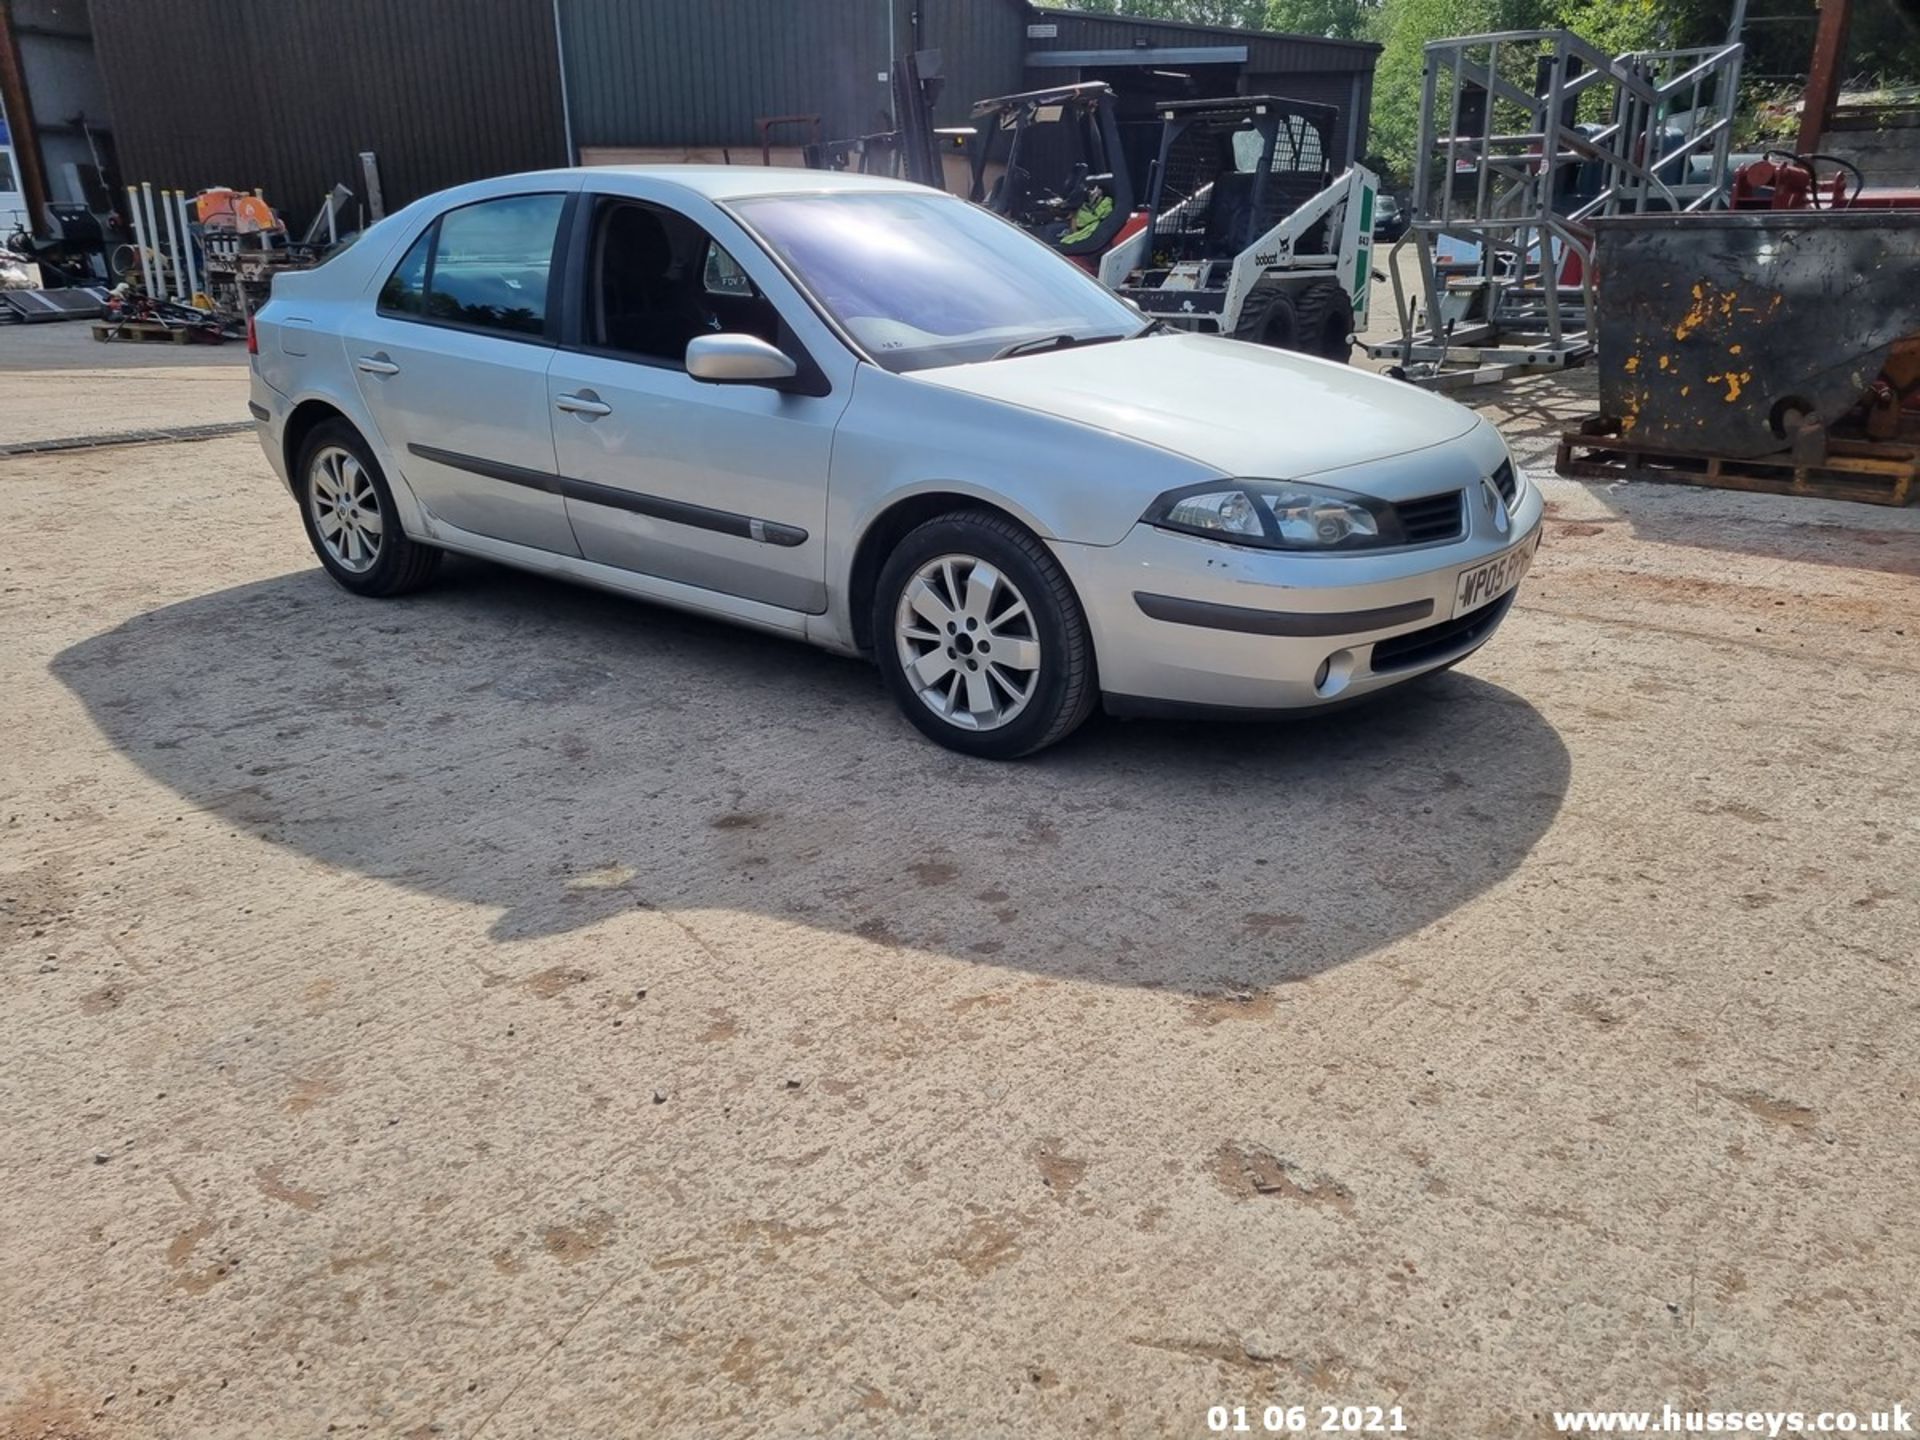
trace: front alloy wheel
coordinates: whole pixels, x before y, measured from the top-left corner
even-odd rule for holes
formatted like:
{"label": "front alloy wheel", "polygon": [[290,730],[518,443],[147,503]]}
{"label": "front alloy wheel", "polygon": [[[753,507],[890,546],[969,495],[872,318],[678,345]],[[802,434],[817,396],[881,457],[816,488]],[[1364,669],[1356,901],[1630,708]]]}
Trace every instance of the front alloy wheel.
{"label": "front alloy wheel", "polygon": [[922,732],[946,747],[985,758],[1010,759],[1036,751],[1063,738],[1087,718],[1098,695],[1089,628],[1075,592],[1053,554],[1039,538],[1004,514],[970,509],[929,519],[902,538],[880,571],[870,613],[875,655],[904,714]]}
{"label": "front alloy wheel", "polygon": [[894,621],[900,661],[910,677],[920,700],[944,721],[963,729],[989,732],[1012,722],[1026,709],[1038,685],[1043,653],[1027,600],[1007,578],[986,561],[971,555],[947,554],[928,561],[917,570],[900,595]]}

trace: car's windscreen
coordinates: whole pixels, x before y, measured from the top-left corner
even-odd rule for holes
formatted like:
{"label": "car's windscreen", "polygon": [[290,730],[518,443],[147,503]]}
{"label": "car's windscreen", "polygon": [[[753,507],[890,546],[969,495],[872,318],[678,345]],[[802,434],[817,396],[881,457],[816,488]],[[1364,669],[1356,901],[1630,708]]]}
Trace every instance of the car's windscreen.
{"label": "car's windscreen", "polygon": [[989,360],[1029,341],[1034,347],[1124,338],[1142,330],[1142,318],[1076,266],[1013,226],[970,204],[933,193],[858,192],[824,195],[765,197],[737,202],[736,210],[840,325],[880,364],[896,372]]}

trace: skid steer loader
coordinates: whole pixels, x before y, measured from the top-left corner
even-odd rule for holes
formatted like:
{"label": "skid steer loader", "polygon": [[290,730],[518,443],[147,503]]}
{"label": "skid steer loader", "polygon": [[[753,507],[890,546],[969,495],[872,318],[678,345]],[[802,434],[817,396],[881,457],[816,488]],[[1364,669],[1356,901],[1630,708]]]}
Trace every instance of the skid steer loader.
{"label": "skid steer loader", "polygon": [[1098,278],[1149,315],[1169,324],[1347,361],[1354,330],[1365,325],[1371,277],[1373,210],[1379,180],[1358,164],[1334,179],[1329,166],[1337,108],[1263,95],[1171,102],[1162,108],[1163,133],[1146,200],[1152,223],[1118,241],[1100,260]]}

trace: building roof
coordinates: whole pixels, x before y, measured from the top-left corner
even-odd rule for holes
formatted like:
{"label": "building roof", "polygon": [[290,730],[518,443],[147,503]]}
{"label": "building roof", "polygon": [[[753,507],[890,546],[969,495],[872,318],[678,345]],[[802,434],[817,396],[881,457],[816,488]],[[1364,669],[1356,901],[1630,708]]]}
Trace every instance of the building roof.
{"label": "building roof", "polygon": [[1057,22],[1070,22],[1083,29],[1098,27],[1126,27],[1131,29],[1168,31],[1185,36],[1206,35],[1339,48],[1355,52],[1355,57],[1377,55],[1383,47],[1374,41],[1337,39],[1309,34],[1204,24],[1200,22],[1073,9],[1054,6],[1032,5],[1032,13]]}

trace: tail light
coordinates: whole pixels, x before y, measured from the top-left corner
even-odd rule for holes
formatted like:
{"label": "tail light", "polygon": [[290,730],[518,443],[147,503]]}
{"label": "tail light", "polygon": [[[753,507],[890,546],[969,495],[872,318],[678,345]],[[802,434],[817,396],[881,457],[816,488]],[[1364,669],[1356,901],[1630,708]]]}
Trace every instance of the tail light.
{"label": "tail light", "polygon": [[246,346],[248,355],[258,355],[259,349],[256,322],[254,316],[248,315],[246,325]]}

